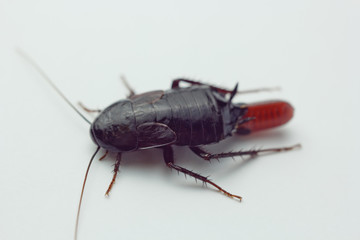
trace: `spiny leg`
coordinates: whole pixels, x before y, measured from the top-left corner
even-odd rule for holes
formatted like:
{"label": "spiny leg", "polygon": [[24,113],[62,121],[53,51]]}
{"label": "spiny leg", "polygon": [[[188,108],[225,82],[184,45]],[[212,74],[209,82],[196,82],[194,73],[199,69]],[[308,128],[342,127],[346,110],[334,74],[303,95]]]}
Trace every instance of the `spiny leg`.
{"label": "spiny leg", "polygon": [[[228,94],[232,93],[232,90],[221,88],[208,84],[203,83],[198,81],[195,81],[187,79],[174,79],[172,83],[172,89],[175,88],[180,88],[180,82],[185,82],[190,84],[191,85],[203,85],[208,86],[220,93],[224,94]],[[245,90],[236,92],[237,94],[254,93],[268,91],[277,91],[281,89],[279,87],[275,87],[273,88],[262,88]]]}
{"label": "spiny leg", "polygon": [[114,174],[112,180],[105,194],[107,196],[109,196],[109,194],[115,182],[117,174],[118,174],[121,160],[121,153],[118,153],[116,159],[116,161],[114,167],[114,172],[113,170]]}
{"label": "spiny leg", "polygon": [[163,147],[163,153],[164,159],[166,164],[169,168],[174,169],[185,174],[193,177],[196,179],[200,180],[204,183],[206,184],[210,184],[216,188],[227,196],[231,198],[235,198],[241,201],[242,198],[240,196],[232,194],[228,192],[207,178],[199,174],[179,166],[174,164],[173,150],[172,150],[171,146],[167,146]]}
{"label": "spiny leg", "polygon": [[128,90],[129,92],[129,96],[128,94],[127,98],[130,98],[135,95],[135,92],[126,79],[124,75],[121,75],[120,77],[123,83]]}
{"label": "spiny leg", "polygon": [[78,105],[85,111],[89,113],[93,113],[94,112],[99,113],[102,111],[99,109],[90,109],[85,106],[82,102],[78,102]]}
{"label": "spiny leg", "polygon": [[273,148],[262,149],[243,151],[230,152],[214,154],[208,152],[204,150],[199,147],[190,147],[191,150],[197,155],[202,158],[206,160],[224,158],[228,157],[243,156],[249,155],[250,156],[256,156],[261,153],[267,153],[280,152],[289,151],[301,147],[301,144],[297,144],[292,146],[287,147]]}

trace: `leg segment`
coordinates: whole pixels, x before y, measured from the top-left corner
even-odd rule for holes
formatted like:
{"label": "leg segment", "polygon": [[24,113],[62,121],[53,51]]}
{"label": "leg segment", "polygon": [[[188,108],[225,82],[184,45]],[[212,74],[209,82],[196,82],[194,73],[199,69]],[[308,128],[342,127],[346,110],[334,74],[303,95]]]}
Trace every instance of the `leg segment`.
{"label": "leg segment", "polygon": [[107,196],[109,196],[109,194],[115,182],[117,174],[119,171],[120,164],[121,160],[121,153],[118,153],[117,156],[116,161],[114,167],[114,174],[111,182],[105,194]]}
{"label": "leg segment", "polygon": [[108,151],[107,149],[105,153],[101,158],[100,156],[99,161],[104,160],[102,159],[106,159],[104,158],[108,155]]}
{"label": "leg segment", "polygon": [[[205,85],[210,87],[218,92],[222,94],[228,94],[232,93],[232,90],[225,89],[221,88],[211,85],[203,83],[196,81],[185,79],[174,79],[172,83],[172,89],[175,88],[179,88],[180,82],[183,82],[188,83],[191,85]],[[237,94],[254,93],[268,91],[279,91],[280,89],[279,87],[275,87],[273,88],[262,88],[246,90],[241,91],[237,91]]]}
{"label": "leg segment", "polygon": [[174,164],[173,151],[171,147],[169,146],[165,146],[167,147],[163,147],[163,153],[164,159],[166,164],[169,168],[174,169],[185,174],[193,177],[196,179],[200,180],[204,183],[206,184],[210,184],[216,188],[227,196],[231,198],[235,198],[241,201],[242,198],[240,196],[232,194],[228,192],[210,180],[208,178],[179,166]]}
{"label": "leg segment", "polygon": [[177,88],[179,88],[180,82],[190,83],[188,84],[193,85],[204,85],[208,86],[222,94],[232,93],[232,90],[228,90],[226,89],[220,88],[207,84],[196,81],[194,81],[186,79],[174,79],[172,83],[172,89]]}
{"label": "leg segment", "polygon": [[217,159],[222,158],[240,156],[247,156],[245,155],[252,156],[256,156],[260,154],[261,153],[266,153],[280,152],[289,151],[298,148],[302,147],[301,146],[300,144],[295,144],[297,145],[287,147],[277,148],[260,149],[256,150],[243,151],[231,152],[215,154],[210,154],[212,153],[207,152],[199,147],[190,147],[191,150],[197,155],[205,160]]}
{"label": "leg segment", "polygon": [[129,96],[128,94],[127,98],[130,98],[135,95],[135,92],[126,79],[124,75],[121,75],[120,77],[123,83],[128,90],[129,92]]}
{"label": "leg segment", "polygon": [[85,111],[89,113],[91,113],[95,112],[99,113],[102,111],[99,109],[90,109],[86,107],[83,103],[79,102],[78,101],[78,105]]}

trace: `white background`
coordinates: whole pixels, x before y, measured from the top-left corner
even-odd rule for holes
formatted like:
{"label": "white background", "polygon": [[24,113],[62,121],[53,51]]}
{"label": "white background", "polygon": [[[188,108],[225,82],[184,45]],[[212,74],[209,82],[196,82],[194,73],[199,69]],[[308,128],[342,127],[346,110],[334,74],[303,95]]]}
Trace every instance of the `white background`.
{"label": "white background", "polygon": [[210,176],[219,185],[244,198],[242,203],[229,199],[216,191],[166,168],[160,149],[124,154],[120,173],[109,199],[103,196],[111,179],[114,156],[93,164],[87,184],[79,227],[79,239],[308,239],[360,239],[360,182],[359,135],[360,47],[359,20],[360,2],[356,0],[338,1],[307,0],[303,1],[127,1],[32,1],[0,0],[0,147],[0,239],[72,239],[78,200],[85,169],[95,148],[89,137],[89,126],[70,109],[31,66],[15,52],[15,47],[21,47],[35,59],[73,103],[80,100],[91,108],[103,108],[115,101],[126,96],[127,92],[119,80],[119,74],[125,74],[132,86],[139,92],[169,88],[171,80],[177,77],[186,77],[231,88],[239,81],[241,89],[280,86],[283,91],[239,96],[235,101],[246,102],[275,98],[290,101],[295,109],[295,117],[290,123],[281,128],[247,137],[235,137],[207,148],[213,152],[261,147],[286,146],[301,143],[304,148],[295,151],[259,157],[251,161],[225,159],[220,162],[214,161],[210,164],[198,158],[185,148],[175,147],[177,164]]}

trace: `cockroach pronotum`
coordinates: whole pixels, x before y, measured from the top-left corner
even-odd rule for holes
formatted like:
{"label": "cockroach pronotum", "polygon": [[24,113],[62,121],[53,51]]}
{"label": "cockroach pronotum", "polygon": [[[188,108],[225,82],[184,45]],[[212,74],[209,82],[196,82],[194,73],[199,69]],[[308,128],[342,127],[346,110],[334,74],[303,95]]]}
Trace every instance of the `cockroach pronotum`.
{"label": "cockroach pronotum", "polygon": [[[118,101],[103,110],[91,110],[81,105],[85,111],[100,113],[92,123],[73,105],[57,87],[35,61],[23,52],[18,52],[35,67],[44,78],[67,103],[71,107],[90,125],[90,135],[97,148],[90,160],[84,179],[77,214],[75,230],[75,239],[77,239],[77,233],[81,204],[88,173],[93,160],[100,149],[106,150],[104,158],[109,151],[117,153],[114,170],[114,174],[106,193],[108,195],[115,181],[120,165],[122,153],[151,148],[162,148],[165,163],[169,168],[174,169],[212,186],[227,196],[241,201],[242,198],[227,191],[206,177],[175,164],[173,154],[172,145],[187,146],[200,158],[207,160],[238,156],[253,156],[264,153],[288,151],[300,147],[300,144],[287,147],[262,149],[214,154],[205,151],[201,146],[218,142],[234,134],[249,134],[256,131],[277,127],[287,123],[293,116],[294,109],[290,104],[284,101],[268,101],[249,104],[232,102],[234,96],[239,93],[266,91],[271,89],[261,89],[239,92],[236,85],[233,90],[229,90],[186,79],[177,79],[173,81],[171,89],[166,91],[153,91],[136,95],[129,85],[124,81],[126,87],[131,92],[127,99]],[[189,83],[190,87],[180,87],[181,82]]]}

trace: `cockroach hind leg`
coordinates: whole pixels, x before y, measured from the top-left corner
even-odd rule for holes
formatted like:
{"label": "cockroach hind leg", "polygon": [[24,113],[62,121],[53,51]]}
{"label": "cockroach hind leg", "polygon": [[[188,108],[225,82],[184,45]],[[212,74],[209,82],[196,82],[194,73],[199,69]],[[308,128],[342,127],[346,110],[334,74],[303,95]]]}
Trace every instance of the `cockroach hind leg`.
{"label": "cockroach hind leg", "polygon": [[[180,86],[180,83],[183,82],[187,83],[191,85],[205,85],[210,87],[220,93],[225,94],[231,94],[232,92],[232,90],[222,88],[208,84],[197,81],[195,81],[187,79],[180,78],[178,79],[173,80],[172,85],[172,89],[181,87]],[[236,94],[244,94],[251,93],[266,92],[279,91],[282,89],[279,87],[263,87],[265,88],[250,89],[246,90],[236,91]]]}
{"label": "cockroach hind leg", "polygon": [[285,147],[274,148],[258,149],[254,149],[246,151],[225,152],[223,153],[213,154],[206,151],[198,147],[190,147],[191,150],[197,155],[205,160],[206,160],[231,157],[240,156],[248,156],[253,157],[258,155],[262,153],[263,154],[273,153],[277,152],[281,152],[290,151],[296,149],[301,148],[301,144],[294,144],[296,145]]}
{"label": "cockroach hind leg", "polygon": [[[171,88],[173,89],[176,88],[180,88],[180,83],[182,82],[190,84],[190,86],[195,85],[203,85],[208,86],[212,89],[222,94],[229,94],[233,93],[233,90],[232,90],[221,88],[208,84],[197,81],[195,81],[187,79],[180,78],[178,79],[173,80]],[[237,90],[234,94],[238,93]]]}
{"label": "cockroach hind leg", "polygon": [[115,164],[114,163],[113,177],[105,194],[105,196],[107,196],[108,197],[111,190],[115,182],[117,175],[118,174],[121,160],[121,153],[118,153],[117,156]]}
{"label": "cockroach hind leg", "polygon": [[201,180],[205,185],[209,184],[216,188],[221,192],[228,197],[239,200],[240,202],[242,199],[242,197],[237,195],[232,194],[229,192],[220,187],[207,177],[205,177],[199,174],[187,169],[174,164],[173,151],[171,147],[172,146],[166,146],[164,147],[163,148],[163,154],[166,165],[171,169],[174,169],[185,174],[193,177],[198,180]]}

